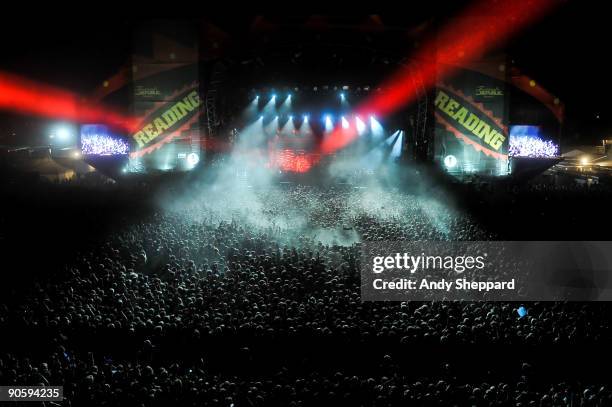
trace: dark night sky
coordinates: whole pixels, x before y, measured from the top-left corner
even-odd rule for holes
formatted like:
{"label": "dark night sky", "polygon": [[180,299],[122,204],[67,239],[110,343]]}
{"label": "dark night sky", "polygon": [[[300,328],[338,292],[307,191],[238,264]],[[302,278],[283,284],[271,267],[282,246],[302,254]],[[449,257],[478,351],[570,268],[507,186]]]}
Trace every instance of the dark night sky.
{"label": "dark night sky", "polygon": [[[566,105],[567,122],[565,137],[577,142],[591,138],[595,140],[612,135],[612,104],[608,102],[612,90],[608,60],[609,44],[608,26],[610,22],[604,5],[577,0],[561,1],[559,7],[536,25],[523,32],[509,44],[508,50],[516,65],[563,101]],[[133,19],[125,18],[103,19],[89,16],[81,18],[27,18],[28,31],[21,28],[25,23],[18,18],[0,26],[2,49],[0,57],[0,69],[85,94],[112,74],[125,62],[130,50],[130,29]],[[10,130],[29,131],[40,126],[41,121],[0,113],[0,137]],[[250,17],[228,19],[210,18],[231,30],[246,28]],[[386,25],[401,25],[404,20],[395,14],[380,14]],[[425,10],[420,17],[425,18],[432,10]]]}

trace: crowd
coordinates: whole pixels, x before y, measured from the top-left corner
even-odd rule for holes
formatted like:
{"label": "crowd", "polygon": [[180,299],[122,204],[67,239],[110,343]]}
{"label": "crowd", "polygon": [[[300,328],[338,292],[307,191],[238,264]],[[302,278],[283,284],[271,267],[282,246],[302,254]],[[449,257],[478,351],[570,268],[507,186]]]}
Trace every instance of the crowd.
{"label": "crowd", "polygon": [[[517,314],[520,303],[394,302],[360,302],[360,242],[381,240],[490,240],[498,237],[449,202],[388,189],[373,188],[285,186],[259,190],[220,191],[210,188],[171,204],[166,198],[164,207],[104,237],[96,246],[80,252],[66,268],[34,283],[31,292],[16,304],[0,306],[0,329],[15,338],[0,354],[0,384],[64,385],[65,405],[134,405],[297,406],[324,403],[339,405],[385,406],[389,405],[600,406],[612,404],[612,394],[605,377],[586,383],[569,374],[567,380],[544,380],[523,360],[486,361],[481,373],[467,378],[452,369],[467,370],[471,367],[436,357],[435,367],[421,374],[402,353],[413,347],[423,347],[423,354],[415,356],[413,364],[448,346],[469,349],[480,347],[528,346],[538,353],[552,346],[598,346],[611,340],[611,308],[603,304],[563,303],[530,303],[525,317]],[[356,364],[339,356],[348,350],[373,353]],[[30,351],[33,344],[41,345],[37,352]],[[19,345],[22,337],[32,338]]]}

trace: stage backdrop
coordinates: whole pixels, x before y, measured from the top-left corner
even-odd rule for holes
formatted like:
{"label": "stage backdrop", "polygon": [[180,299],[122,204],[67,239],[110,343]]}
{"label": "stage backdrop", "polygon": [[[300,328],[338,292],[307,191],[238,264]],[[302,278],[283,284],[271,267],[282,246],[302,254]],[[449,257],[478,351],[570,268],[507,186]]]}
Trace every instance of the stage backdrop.
{"label": "stage backdrop", "polygon": [[435,130],[434,145],[434,160],[452,175],[463,178],[473,175],[486,176],[505,176],[509,173],[508,158],[508,117],[509,99],[507,85],[504,79],[506,74],[504,57],[496,57],[467,66],[459,67],[451,67],[451,74],[438,79],[434,99]]}
{"label": "stage backdrop", "polygon": [[200,117],[203,110],[203,101],[200,94],[197,33],[196,26],[182,23],[176,27],[167,22],[149,24],[138,28],[134,34],[132,65],[132,113],[142,119],[137,129],[130,136],[133,147],[130,157],[133,161],[140,161],[145,169],[164,170],[188,168],[201,159],[202,150],[200,140]]}

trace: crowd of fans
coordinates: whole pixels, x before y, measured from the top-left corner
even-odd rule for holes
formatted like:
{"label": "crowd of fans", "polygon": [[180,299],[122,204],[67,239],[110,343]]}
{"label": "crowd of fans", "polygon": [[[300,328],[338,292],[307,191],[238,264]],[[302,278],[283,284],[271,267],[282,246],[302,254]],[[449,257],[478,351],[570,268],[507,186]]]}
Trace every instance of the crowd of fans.
{"label": "crowd of fans", "polygon": [[[360,302],[360,242],[392,240],[487,240],[499,238],[471,217],[446,202],[389,189],[374,188],[285,186],[259,190],[219,191],[208,189],[165,207],[105,237],[97,246],[81,251],[65,269],[35,283],[32,291],[15,305],[0,307],[0,329],[16,337],[45,338],[46,345],[33,355],[13,343],[0,357],[0,384],[64,385],[65,405],[129,405],[298,406],[325,403],[340,405],[385,406],[389,405],[600,406],[612,404],[612,394],[604,379],[595,383],[536,380],[531,366],[519,360],[508,362],[521,368],[515,374],[486,377],[488,373],[467,380],[443,362],[423,376],[414,373],[391,349],[417,346],[433,352],[446,346],[532,346],[538,349],[564,345],[587,346],[608,343],[612,337],[610,308],[604,304],[560,303],[530,303],[526,317],[516,314],[520,303],[450,302]],[[360,369],[330,360],[315,365],[312,353],[361,348],[378,348],[379,355],[364,360]]]}

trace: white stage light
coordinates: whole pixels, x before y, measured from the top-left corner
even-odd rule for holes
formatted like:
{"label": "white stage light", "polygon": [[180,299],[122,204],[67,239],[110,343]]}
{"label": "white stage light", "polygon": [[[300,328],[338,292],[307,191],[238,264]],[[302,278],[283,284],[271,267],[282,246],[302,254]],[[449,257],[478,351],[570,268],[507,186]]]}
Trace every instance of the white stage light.
{"label": "white stage light", "polygon": [[364,133],[366,128],[365,123],[358,117],[356,117],[356,126],[358,134],[360,135]]}
{"label": "white stage light", "polygon": [[382,136],[384,132],[382,125],[378,122],[374,116],[370,116],[370,125],[372,132],[372,134],[376,137]]}
{"label": "white stage light", "polygon": [[342,128],[344,129],[348,129],[349,127],[349,123],[344,116],[341,118]]}
{"label": "white stage light", "polygon": [[329,132],[333,130],[333,123],[330,115],[326,115],[325,118],[325,129],[328,133]]}
{"label": "white stage light", "polygon": [[200,159],[198,154],[193,152],[187,156],[187,163],[192,167],[193,167],[198,164],[198,163]]}
{"label": "white stage light", "polygon": [[444,158],[444,163],[447,168],[454,168],[457,164],[457,160],[455,156],[453,155],[449,155]]}
{"label": "white stage light", "polygon": [[66,140],[69,138],[70,134],[69,130],[68,129],[64,127],[60,127],[57,131],[57,135],[60,140]]}

